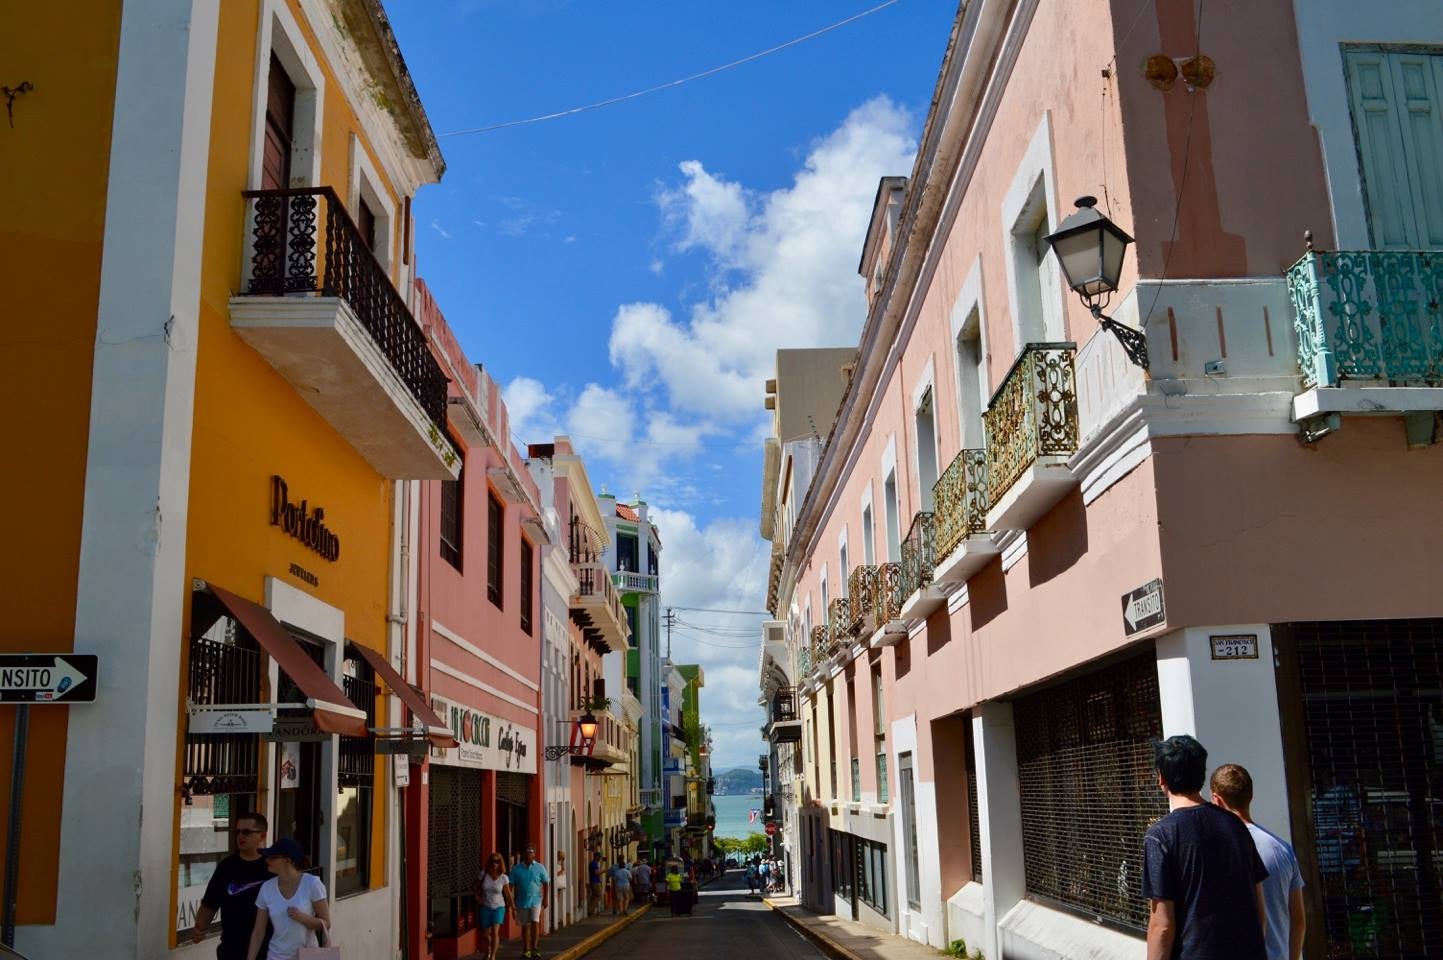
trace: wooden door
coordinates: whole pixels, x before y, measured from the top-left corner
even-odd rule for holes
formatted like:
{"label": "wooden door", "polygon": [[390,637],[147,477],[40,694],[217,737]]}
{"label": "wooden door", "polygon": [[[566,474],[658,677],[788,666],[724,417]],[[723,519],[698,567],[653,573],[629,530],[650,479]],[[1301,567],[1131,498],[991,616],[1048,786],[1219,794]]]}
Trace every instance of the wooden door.
{"label": "wooden door", "polygon": [[291,182],[290,170],[293,138],[295,87],[275,54],[270,58],[262,172],[261,189],[283,189],[289,187]]}

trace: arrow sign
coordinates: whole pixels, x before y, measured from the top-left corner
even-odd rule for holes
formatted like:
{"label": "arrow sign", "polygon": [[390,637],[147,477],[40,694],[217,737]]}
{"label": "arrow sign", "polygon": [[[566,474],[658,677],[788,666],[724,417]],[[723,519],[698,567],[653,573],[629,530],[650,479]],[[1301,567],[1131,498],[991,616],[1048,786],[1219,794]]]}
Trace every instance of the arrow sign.
{"label": "arrow sign", "polygon": [[1154,580],[1121,596],[1125,635],[1129,636],[1163,623],[1166,619],[1162,579]]}
{"label": "arrow sign", "polygon": [[49,704],[58,703],[93,702],[96,697],[96,678],[98,674],[98,656],[79,654],[0,654],[0,702]]}

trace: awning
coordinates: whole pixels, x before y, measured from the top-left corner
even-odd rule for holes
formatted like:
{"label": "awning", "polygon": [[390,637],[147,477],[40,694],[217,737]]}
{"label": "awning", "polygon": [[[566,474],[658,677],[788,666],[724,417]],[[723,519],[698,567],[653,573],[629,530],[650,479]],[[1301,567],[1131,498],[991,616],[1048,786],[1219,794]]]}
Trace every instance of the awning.
{"label": "awning", "polygon": [[206,585],[209,591],[258,643],[305,695],[317,729],[325,732],[356,736],[368,736],[365,712],[356,708],[335,683],[306,653],[287,629],[265,608],[213,585]]}
{"label": "awning", "polygon": [[459,745],[452,731],[427,702],[424,696],[403,679],[380,652],[360,644],[351,645],[363,657],[390,690],[410,709],[414,718],[426,727],[426,735],[433,745],[440,748],[451,748]]}

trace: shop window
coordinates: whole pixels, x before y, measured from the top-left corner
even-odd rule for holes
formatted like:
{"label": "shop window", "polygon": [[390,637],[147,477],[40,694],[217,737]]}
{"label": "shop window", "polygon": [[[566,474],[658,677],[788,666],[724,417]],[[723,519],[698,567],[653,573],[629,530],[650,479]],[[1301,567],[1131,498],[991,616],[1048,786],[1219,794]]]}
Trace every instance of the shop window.
{"label": "shop window", "polygon": [[[367,889],[370,885],[372,822],[374,809],[375,763],[375,745],[370,737],[340,736],[339,741],[339,793],[337,802],[335,895],[339,897]],[[358,653],[348,649],[343,666],[342,687],[349,701],[366,712],[367,728],[376,727],[377,688],[372,668]]]}
{"label": "shop window", "polygon": [[1026,889],[1029,895],[1094,919],[1141,931],[1147,924],[1147,905],[1141,893],[1143,837],[1149,823],[1167,813],[1166,797],[1157,789],[1152,746],[1162,735],[1155,654],[1151,650],[1110,667],[1017,699],[1014,714]]}
{"label": "shop window", "polygon": [[481,801],[482,771],[431,764],[429,773],[427,858],[427,890],[431,932],[434,937],[455,937],[470,927],[474,913],[473,883],[481,870]]}
{"label": "shop window", "polygon": [[503,580],[504,534],[504,507],[495,495],[488,493],[487,556],[487,594],[489,601],[499,609],[503,607]]}
{"label": "shop window", "polygon": [[[272,838],[291,837],[299,842],[310,864],[308,871],[314,873],[329,887],[334,879],[326,875],[321,853],[321,845],[326,826],[325,818],[328,805],[322,803],[322,743],[313,741],[282,741],[275,744],[272,782],[276,788],[276,815],[271,832]],[[304,721],[309,718],[309,710],[303,706],[308,697],[284,671],[280,669],[277,690],[277,704],[302,704],[298,707],[280,707],[277,717]],[[321,668],[325,670],[325,649],[322,644],[307,637],[296,634],[297,645]]]}
{"label": "shop window", "polygon": [[440,511],[440,555],[457,570],[462,570],[463,492],[464,468],[462,476],[456,480],[441,480]]}
{"label": "shop window", "polygon": [[531,838],[528,833],[529,807],[529,776],[511,771],[497,771],[495,775],[496,781],[496,814],[497,844],[502,853],[514,862],[519,860]]}
{"label": "shop window", "polygon": [[[261,755],[259,734],[186,735],[182,767],[176,929],[184,933],[192,930],[200,900],[217,864],[230,852],[233,820],[256,809]],[[220,607],[207,593],[193,593],[192,624],[203,631],[190,640],[186,698],[197,704],[251,704],[261,702],[261,658],[255,641],[229,616],[220,616]]]}
{"label": "shop window", "polygon": [[530,543],[522,537],[520,545],[520,565],[519,570],[520,592],[520,627],[528,635],[532,635],[533,631],[533,549]]}

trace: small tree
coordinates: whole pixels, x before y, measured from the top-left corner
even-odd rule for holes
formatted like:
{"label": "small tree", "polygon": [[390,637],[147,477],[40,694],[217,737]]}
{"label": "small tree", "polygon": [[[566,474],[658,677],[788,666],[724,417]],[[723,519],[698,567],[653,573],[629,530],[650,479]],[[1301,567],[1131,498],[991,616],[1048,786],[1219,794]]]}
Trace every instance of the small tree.
{"label": "small tree", "polygon": [[770,844],[768,837],[764,833],[752,832],[742,842],[742,852],[748,855],[760,855],[769,852]]}

